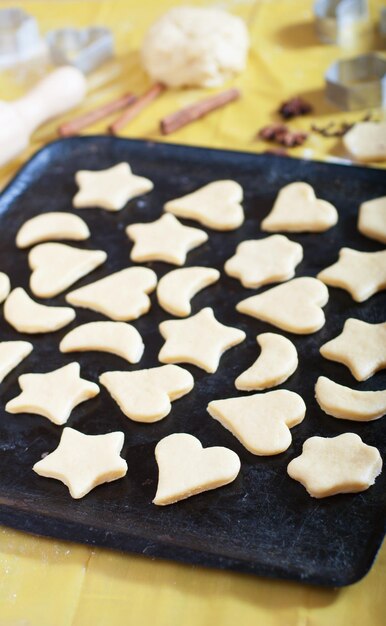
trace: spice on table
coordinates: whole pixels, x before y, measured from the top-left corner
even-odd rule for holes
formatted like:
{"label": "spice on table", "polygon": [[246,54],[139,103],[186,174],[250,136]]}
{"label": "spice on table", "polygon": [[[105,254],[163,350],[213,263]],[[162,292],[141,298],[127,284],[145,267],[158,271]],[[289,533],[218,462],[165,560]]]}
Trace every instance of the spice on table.
{"label": "spice on table", "polygon": [[[357,122],[343,122],[340,124],[331,121],[324,126],[318,126],[315,124],[311,124],[311,130],[327,138],[340,137],[344,136]],[[364,122],[366,121],[370,121],[374,118],[371,113],[367,113],[360,121]]]}
{"label": "spice on table", "polygon": [[212,111],[222,107],[231,102],[240,98],[241,93],[237,88],[232,88],[205,99],[197,102],[189,106],[175,112],[162,119],[160,123],[160,129],[162,134],[169,134],[188,124],[201,118]]}
{"label": "spice on table", "polygon": [[65,137],[75,135],[83,129],[103,119],[113,113],[123,109],[136,100],[136,97],[130,92],[99,107],[87,112],[82,115],[59,126],[58,131],[60,136]]}
{"label": "spice on table", "polygon": [[312,105],[305,100],[299,97],[295,97],[291,99],[282,103],[278,110],[278,112],[284,119],[288,119],[310,113],[313,111]]}
{"label": "spice on table", "polygon": [[257,137],[263,140],[273,142],[286,147],[293,147],[301,145],[306,141],[309,134],[301,131],[292,130],[284,124],[279,123],[275,123],[270,125],[266,126],[259,130]]}
{"label": "spice on table", "polygon": [[276,156],[289,156],[287,150],[284,148],[272,148],[267,150],[266,151],[265,149],[264,154],[270,154]]}
{"label": "spice on table", "polygon": [[152,102],[165,91],[166,87],[160,83],[155,83],[150,89],[128,106],[121,116],[118,117],[108,128],[111,133],[115,134]]}

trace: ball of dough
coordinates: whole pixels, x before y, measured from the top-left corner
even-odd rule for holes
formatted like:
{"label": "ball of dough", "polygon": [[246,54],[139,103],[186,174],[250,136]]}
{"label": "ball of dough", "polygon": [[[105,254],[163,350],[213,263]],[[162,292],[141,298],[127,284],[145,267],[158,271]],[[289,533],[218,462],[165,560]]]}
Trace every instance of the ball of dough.
{"label": "ball of dough", "polygon": [[142,49],[142,59],[146,70],[153,80],[161,82],[172,87],[189,86],[212,87],[221,85],[225,80],[244,69],[249,45],[248,33],[244,22],[239,18],[221,10],[187,7],[176,7],[167,12],[151,26],[144,39]]}

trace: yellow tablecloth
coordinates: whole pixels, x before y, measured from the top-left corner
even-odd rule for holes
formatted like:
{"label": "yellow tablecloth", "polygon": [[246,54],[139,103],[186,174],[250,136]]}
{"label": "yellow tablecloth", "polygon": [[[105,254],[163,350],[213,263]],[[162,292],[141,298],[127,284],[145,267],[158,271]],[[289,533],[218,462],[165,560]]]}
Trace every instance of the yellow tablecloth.
{"label": "yellow tablecloth", "polygon": [[[32,536],[5,528],[0,528],[0,626],[115,626],[123,624],[153,624],[157,626],[221,625],[304,626],[381,626],[385,625],[386,545],[381,551],[374,567],[363,581],[343,590],[328,590],[225,572],[208,570],[81,546]],[[332,60],[349,52],[319,44],[313,32],[311,0],[229,0],[208,3],[189,0],[189,4],[222,6],[244,17],[248,25],[252,43],[248,70],[231,83],[243,89],[244,98],[240,101],[168,137],[173,142],[256,151],[267,149],[266,144],[255,140],[256,130],[276,118],[275,111],[280,101],[300,93],[315,105],[315,115],[292,122],[296,128],[308,129],[312,120],[324,124],[330,120],[353,121],[362,117],[364,112],[340,113],[323,99],[323,73]],[[117,59],[90,78],[90,91],[85,110],[127,91],[142,92],[150,83],[138,63],[138,50],[144,30],[153,19],[177,2],[170,0],[134,0],[34,1],[17,2],[38,18],[42,33],[61,26],[103,24],[113,29],[116,39]],[[156,122],[164,115],[203,96],[199,90],[169,91],[123,131],[123,136],[161,139]],[[304,146],[293,150],[292,155],[323,159],[327,154],[343,156],[340,140],[312,135]],[[51,122],[35,133],[31,148],[16,161],[0,170],[0,187],[35,150],[46,142],[55,139],[57,122]],[[30,78],[22,74],[0,73],[0,99],[11,99],[22,94]],[[90,128],[87,133],[105,132],[104,122]],[[382,0],[374,0],[371,4],[374,15],[383,4]],[[0,9],[12,3],[0,0]],[[76,111],[62,119],[74,117]]]}

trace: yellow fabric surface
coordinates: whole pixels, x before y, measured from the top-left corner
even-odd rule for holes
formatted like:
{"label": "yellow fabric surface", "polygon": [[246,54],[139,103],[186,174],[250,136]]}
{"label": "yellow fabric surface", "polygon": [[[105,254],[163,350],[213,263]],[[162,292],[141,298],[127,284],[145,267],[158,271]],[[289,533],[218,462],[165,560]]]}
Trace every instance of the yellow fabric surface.
{"label": "yellow fabric surface", "polygon": [[[227,625],[298,626],[384,626],[386,619],[384,592],[386,581],[386,544],[382,549],[370,574],[361,582],[341,590],[318,589],[295,583],[265,580],[250,576],[186,566],[41,538],[2,527],[0,531],[0,626],[115,626],[125,624],[165,626]],[[314,115],[290,123],[296,128],[308,130],[312,120],[324,125],[330,120],[351,121],[360,119],[365,112],[341,113],[323,99],[323,75],[329,64],[338,57],[350,54],[332,46],[322,46],[314,36],[311,0],[232,0],[213,2],[194,2],[190,0],[189,4],[222,6],[242,16],[247,21],[252,43],[247,71],[231,82],[243,90],[243,99],[168,137],[173,142],[256,151],[266,150],[268,145],[255,140],[256,130],[277,118],[275,110],[281,101],[299,93],[315,105]],[[138,50],[144,31],[151,21],[176,2],[169,0],[130,0],[38,1],[31,0],[17,3],[38,18],[42,33],[67,25],[80,26],[103,24],[113,29],[116,39],[116,58],[88,80],[90,91],[85,105],[61,118],[61,122],[127,91],[140,92],[149,87],[149,80],[139,66]],[[156,123],[164,115],[203,96],[200,89],[167,92],[120,133],[128,137],[143,137],[162,140]],[[321,159],[328,154],[344,156],[340,140],[312,135],[304,146],[291,151],[292,155]],[[18,159],[0,170],[0,188],[36,149],[56,137],[57,120],[46,125],[35,133],[30,149]],[[4,72],[0,76],[0,98],[7,100],[21,95],[34,76]],[[87,133],[105,132],[108,120],[88,128]],[[371,5],[374,16],[384,2],[374,0]],[[0,0],[0,9],[12,4]]]}

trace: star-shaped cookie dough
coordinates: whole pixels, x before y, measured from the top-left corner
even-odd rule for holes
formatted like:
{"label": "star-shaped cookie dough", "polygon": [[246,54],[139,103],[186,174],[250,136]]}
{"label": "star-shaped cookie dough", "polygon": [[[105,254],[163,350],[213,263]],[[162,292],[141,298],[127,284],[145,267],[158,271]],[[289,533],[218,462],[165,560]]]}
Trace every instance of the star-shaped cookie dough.
{"label": "star-shaped cookie dough", "polygon": [[78,499],[83,497],[98,485],[116,480],[126,475],[127,471],[127,463],[120,455],[124,442],[124,434],[118,431],[100,435],[87,435],[66,426],[63,430],[60,442],[57,448],[41,460],[34,464],[33,469],[38,475],[59,480],[67,486],[73,499]]}
{"label": "star-shaped cookie dough", "polygon": [[122,209],[130,199],[146,193],[153,189],[153,184],[149,179],[134,175],[128,163],[122,162],[108,169],[97,171],[93,171],[83,170],[76,173],[75,179],[80,189],[73,199],[73,206],[77,208],[99,207],[111,211],[118,211]]}
{"label": "star-shaped cookie dough", "polygon": [[386,250],[375,252],[362,252],[348,248],[342,248],[339,253],[339,258],[337,262],[321,271],[316,277],[329,286],[339,287],[348,291],[356,302],[363,302],[379,291],[385,289],[386,285]]}
{"label": "star-shaped cookie dough", "polygon": [[258,240],[250,240],[244,241],[238,245],[234,256],[227,260],[224,267],[225,271],[228,275],[239,279],[243,286],[247,288],[257,288],[268,283],[285,281],[295,276],[295,268],[303,258],[303,249],[301,245],[291,241],[285,235],[274,235]]}
{"label": "star-shaped cookie dough", "polygon": [[212,374],[217,370],[221,356],[226,350],[244,341],[246,335],[242,330],[224,325],[217,321],[211,308],[207,307],[195,315],[183,320],[170,320],[163,322],[159,325],[159,330],[165,341],[158,357],[161,363],[189,363],[197,366]]}
{"label": "star-shaped cookie dough", "polygon": [[386,245],[386,196],[382,197],[377,198],[365,202],[360,205],[358,221],[358,230],[365,236],[376,240]]}
{"label": "star-shaped cookie dough", "polygon": [[13,414],[22,413],[30,413],[44,416],[55,424],[60,425],[66,423],[73,409],[81,403],[99,394],[99,387],[94,383],[80,378],[80,367],[78,363],[74,362],[46,374],[34,373],[24,374],[19,377],[19,384],[23,392],[8,402],[5,407],[6,411]]}
{"label": "star-shaped cookie dough", "polygon": [[349,318],[345,323],[342,333],[333,339],[321,346],[320,352],[324,358],[341,363],[347,366],[355,378],[359,381],[363,381],[369,378],[377,371],[386,367],[386,322],[377,324],[372,324],[353,318]]}
{"label": "star-shaped cookie dough", "polygon": [[5,273],[1,272],[0,273],[0,303],[2,303],[7,297],[10,291],[10,281],[8,277]]}
{"label": "star-shaped cookie dough", "polygon": [[353,493],[366,490],[374,483],[377,476],[382,472],[382,459],[377,448],[365,444],[357,434],[351,433],[345,433],[336,437],[328,438],[314,436],[305,441],[301,455],[290,462],[287,469],[289,476],[303,485],[311,496],[318,498],[326,497],[340,493]]}
{"label": "star-shaped cookie dough", "polygon": [[181,266],[185,263],[187,254],[191,250],[207,241],[208,237],[207,233],[199,229],[185,226],[180,223],[172,214],[164,214],[158,220],[148,223],[138,223],[129,225],[126,229],[127,236],[135,242],[131,252],[131,260],[135,262],[162,261]]}

